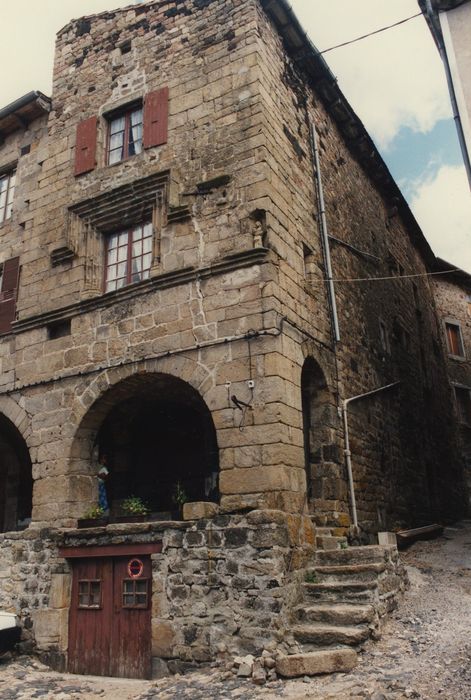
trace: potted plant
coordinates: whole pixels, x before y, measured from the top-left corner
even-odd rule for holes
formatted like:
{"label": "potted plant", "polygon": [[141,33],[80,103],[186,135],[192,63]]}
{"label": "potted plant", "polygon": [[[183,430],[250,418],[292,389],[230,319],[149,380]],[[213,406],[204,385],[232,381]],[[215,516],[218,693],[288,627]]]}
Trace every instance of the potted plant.
{"label": "potted plant", "polygon": [[146,519],[150,512],[149,508],[141,498],[133,495],[125,499],[121,504],[122,515],[116,517],[117,522],[140,522]]}
{"label": "potted plant", "polygon": [[87,510],[83,517],[78,520],[78,528],[98,527],[107,525],[109,520],[108,516],[105,516],[105,510],[99,506],[93,506]]}
{"label": "potted plant", "polygon": [[183,512],[183,505],[188,501],[188,497],[185,491],[182,486],[180,481],[177,481],[175,485],[173,494],[172,498],[173,502],[177,507],[177,518],[182,520]]}

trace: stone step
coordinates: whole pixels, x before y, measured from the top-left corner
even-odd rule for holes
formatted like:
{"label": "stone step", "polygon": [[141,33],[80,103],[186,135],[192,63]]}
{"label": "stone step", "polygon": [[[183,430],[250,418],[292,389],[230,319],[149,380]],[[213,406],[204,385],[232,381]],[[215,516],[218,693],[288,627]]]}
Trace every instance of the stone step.
{"label": "stone step", "polygon": [[318,550],[323,551],[327,551],[340,550],[347,545],[347,539],[344,537],[341,538],[328,535],[322,535],[320,536],[316,534],[316,546]]}
{"label": "stone step", "polygon": [[370,546],[351,547],[330,551],[317,551],[315,554],[315,563],[321,565],[339,565],[353,563],[380,563],[385,562],[388,557],[395,554],[396,547],[392,546],[386,546],[368,545]]}
{"label": "stone step", "polygon": [[341,581],[347,577],[351,580],[366,581],[376,581],[379,574],[383,572],[387,566],[383,563],[362,563],[360,564],[353,564],[337,565],[327,566],[329,565],[316,566],[315,569],[307,569],[307,576],[311,576],[320,582],[325,581]]}
{"label": "stone step", "polygon": [[357,645],[366,640],[370,635],[370,629],[366,626],[347,626],[314,624],[296,625],[292,630],[294,636],[297,641],[303,644],[310,644],[318,646],[341,645]]}
{"label": "stone step", "polygon": [[349,672],[356,666],[358,660],[356,652],[350,648],[336,648],[338,649],[316,651],[309,653],[278,657],[276,663],[276,670],[279,675],[288,678],[292,678],[330,673]]}
{"label": "stone step", "polygon": [[303,605],[299,605],[295,610],[295,615],[298,622],[306,623],[317,622],[342,625],[356,625],[364,623],[368,624],[374,619],[375,613],[373,606],[365,604],[364,605],[342,604],[329,603],[331,604]]}
{"label": "stone step", "polygon": [[322,602],[328,603],[333,602],[368,602],[374,600],[378,586],[377,581],[349,581],[333,582],[325,581],[317,583],[303,583],[303,591],[306,597]]}

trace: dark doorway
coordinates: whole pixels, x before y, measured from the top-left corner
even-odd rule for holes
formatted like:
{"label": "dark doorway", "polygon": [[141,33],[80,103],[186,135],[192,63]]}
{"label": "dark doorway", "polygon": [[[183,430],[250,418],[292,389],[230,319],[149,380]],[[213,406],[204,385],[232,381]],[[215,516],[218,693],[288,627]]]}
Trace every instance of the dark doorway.
{"label": "dark doorway", "polygon": [[303,366],[301,376],[301,387],[303,422],[304,449],[308,499],[312,511],[319,515],[325,508],[325,504],[342,499],[345,486],[342,476],[342,469],[339,463],[339,454],[336,438],[336,431],[338,424],[337,408],[332,394],[329,390],[324,374],[317,362],[309,356]]}
{"label": "dark doorway", "polygon": [[187,501],[218,501],[218,453],[215,429],[210,412],[199,394],[189,385],[182,381],[166,375],[155,375],[131,395],[115,404],[101,425],[97,438],[97,450],[101,461],[106,457],[106,464],[110,473],[107,482],[107,493],[112,515],[119,515],[121,501],[133,495],[141,498],[153,513],[166,513],[174,511],[178,508],[175,498],[176,490],[180,489]]}
{"label": "dark doorway", "polygon": [[0,532],[12,531],[26,527],[31,520],[32,502],[32,491],[33,485],[31,461],[26,443],[14,425],[4,416],[0,414]]}

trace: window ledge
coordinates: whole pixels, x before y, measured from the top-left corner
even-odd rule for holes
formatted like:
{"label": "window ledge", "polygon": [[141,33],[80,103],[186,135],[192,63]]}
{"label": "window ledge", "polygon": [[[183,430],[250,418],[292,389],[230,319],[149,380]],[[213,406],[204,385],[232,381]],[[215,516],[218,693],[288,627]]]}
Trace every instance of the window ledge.
{"label": "window ledge", "polygon": [[81,301],[71,305],[13,322],[12,327],[12,333],[24,332],[56,322],[66,320],[85,313],[115,305],[120,302],[130,300],[156,290],[182,285],[199,279],[203,279],[267,262],[268,249],[261,247],[246,250],[228,255],[208,266],[203,268],[196,268],[190,267],[160,274],[143,281]]}

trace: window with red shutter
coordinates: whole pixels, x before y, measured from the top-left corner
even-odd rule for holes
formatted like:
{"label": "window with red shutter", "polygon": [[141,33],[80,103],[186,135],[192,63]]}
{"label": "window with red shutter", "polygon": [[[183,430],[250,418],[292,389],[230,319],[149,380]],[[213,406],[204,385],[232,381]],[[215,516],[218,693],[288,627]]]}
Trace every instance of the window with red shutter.
{"label": "window with red shutter", "polygon": [[11,329],[11,324],[15,319],[17,294],[19,278],[19,256],[5,261],[2,268],[0,299],[0,334],[10,333]]}
{"label": "window with red shutter", "polygon": [[144,103],[144,148],[148,148],[161,145],[167,142],[168,130],[168,98],[169,92],[167,86],[156,91],[147,94]]}
{"label": "window with red shutter", "polygon": [[92,171],[96,165],[97,120],[97,117],[91,117],[78,124],[76,136],[75,159],[75,176],[77,176]]}
{"label": "window with red shutter", "polygon": [[464,348],[461,333],[461,329],[459,323],[447,322],[446,321],[445,325],[448,353],[453,356],[458,357],[464,357]]}

